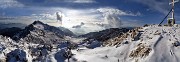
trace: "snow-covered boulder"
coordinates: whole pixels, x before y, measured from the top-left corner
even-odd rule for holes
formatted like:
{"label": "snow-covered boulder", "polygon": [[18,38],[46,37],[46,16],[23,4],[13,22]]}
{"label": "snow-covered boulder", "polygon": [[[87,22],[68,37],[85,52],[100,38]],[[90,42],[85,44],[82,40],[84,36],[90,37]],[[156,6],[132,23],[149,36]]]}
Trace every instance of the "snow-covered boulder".
{"label": "snow-covered boulder", "polygon": [[26,53],[27,52],[23,52],[25,51],[18,49],[14,49],[16,50],[12,51],[9,53],[7,55],[6,61],[9,62],[27,62]]}

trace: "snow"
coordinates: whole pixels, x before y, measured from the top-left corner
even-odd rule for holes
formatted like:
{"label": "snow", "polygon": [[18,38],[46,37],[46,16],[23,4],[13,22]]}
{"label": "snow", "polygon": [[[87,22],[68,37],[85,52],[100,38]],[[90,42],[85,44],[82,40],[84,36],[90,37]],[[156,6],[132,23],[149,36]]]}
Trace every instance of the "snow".
{"label": "snow", "polygon": [[[73,53],[76,54],[72,57],[74,58],[78,61],[83,62],[81,61],[94,62],[179,62],[180,58],[179,51],[180,51],[180,47],[178,46],[176,47],[172,44],[176,42],[180,43],[179,42],[180,38],[180,27],[168,27],[164,26],[160,27],[156,25],[152,25],[148,27],[144,27],[140,30],[142,34],[140,37],[140,39],[135,41],[127,40],[122,40],[125,41],[131,42],[128,44],[120,44],[117,48],[113,46],[105,47],[100,47],[92,49],[84,49],[79,51],[77,50],[73,50]],[[141,47],[137,44],[141,44],[148,48],[152,49],[148,55],[141,57],[139,55],[136,57],[130,57],[130,53],[135,50],[139,47]],[[143,54],[141,50],[138,54]]]}
{"label": "snow", "polygon": [[35,24],[33,25],[35,28],[42,29],[43,31],[44,27],[42,24]]}
{"label": "snow", "polygon": [[[73,54],[71,58],[70,57],[70,62],[180,62],[180,52],[179,54],[180,48],[180,26],[178,25],[172,27],[164,26],[151,25],[147,27],[142,27],[138,29],[139,31],[138,30],[139,35],[136,37],[140,37],[138,39],[134,40],[132,40],[131,35],[128,35],[128,37],[123,39],[124,40],[118,40],[119,44],[107,45],[106,47],[102,46],[102,44],[100,41],[94,40],[91,42],[83,42],[84,38],[79,38],[65,37],[66,40],[61,41],[61,43],[54,44],[50,45],[36,44],[32,42],[28,42],[23,39],[22,39],[18,42],[15,41],[8,37],[4,37],[0,35],[0,61],[6,61],[7,57],[9,58],[9,61],[13,62],[17,61],[22,62],[26,60],[29,62],[37,61],[40,62],[68,62],[68,58],[63,55],[69,50],[67,50],[69,45],[74,44],[75,44],[79,45],[75,48],[71,50],[72,54]],[[38,36],[35,31],[31,31],[31,35],[35,37],[36,36]],[[47,37],[55,37],[56,39],[56,36],[50,35],[46,35]],[[115,41],[112,37],[111,42],[111,43],[115,42]],[[128,32],[126,33],[123,34],[132,34]],[[51,34],[51,32],[47,32],[47,34]],[[16,58],[18,55],[19,59]],[[47,39],[43,39],[46,40],[48,40]],[[118,38],[120,37],[115,37]],[[52,50],[51,48],[52,45]]]}

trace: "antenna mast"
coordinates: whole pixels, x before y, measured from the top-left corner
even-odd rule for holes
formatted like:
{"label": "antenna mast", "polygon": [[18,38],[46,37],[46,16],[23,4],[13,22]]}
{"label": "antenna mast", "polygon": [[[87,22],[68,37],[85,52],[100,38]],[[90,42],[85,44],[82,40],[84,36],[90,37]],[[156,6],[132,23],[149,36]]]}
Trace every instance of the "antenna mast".
{"label": "antenna mast", "polygon": [[168,18],[168,24],[167,22],[168,26],[173,26],[175,23],[175,19],[174,15],[175,17],[174,13],[174,9],[175,5],[174,7],[175,3],[175,0],[171,0],[173,1],[170,3],[172,6],[172,8],[166,16],[161,22],[159,25],[161,25],[166,18],[167,18],[170,13],[172,13],[172,17],[170,18]]}
{"label": "antenna mast", "polygon": [[172,24],[175,24],[175,20],[174,13],[174,6],[175,2],[176,1],[172,0]]}

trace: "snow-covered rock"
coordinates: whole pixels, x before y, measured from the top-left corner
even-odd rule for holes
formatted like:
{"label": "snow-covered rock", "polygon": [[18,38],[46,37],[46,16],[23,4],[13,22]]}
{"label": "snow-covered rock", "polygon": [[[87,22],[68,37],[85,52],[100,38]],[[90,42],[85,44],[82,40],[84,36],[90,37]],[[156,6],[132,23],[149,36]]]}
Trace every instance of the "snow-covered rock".
{"label": "snow-covered rock", "polygon": [[9,62],[27,62],[26,53],[27,52],[23,52],[25,51],[18,49],[14,49],[16,50],[12,51],[9,53],[7,55],[6,61]]}
{"label": "snow-covered rock", "polygon": [[56,44],[66,39],[63,38],[66,36],[74,36],[74,34],[70,31],[68,29],[62,28],[61,29],[56,27],[50,26],[39,21],[36,21],[34,22],[21,31],[15,35],[14,34],[13,39],[18,41],[18,40],[22,39],[22,41],[32,42],[38,44],[42,43],[49,44]]}
{"label": "snow-covered rock", "polygon": [[[62,37],[62,38],[55,33],[54,34],[55,31],[46,30],[47,28],[40,22],[34,22],[31,26],[23,30],[24,32],[18,33],[21,35],[20,36],[26,33],[26,29],[28,33],[29,32],[25,37],[20,39],[19,42],[13,40],[9,37],[3,36],[0,35],[0,62],[7,62],[5,61],[14,62],[18,62],[16,61],[23,62],[25,61],[30,62],[82,62],[180,62],[180,52],[179,54],[180,48],[180,26],[178,25],[172,27],[164,26],[151,25],[143,27],[136,28],[127,32],[122,33],[117,35],[118,31],[116,34],[110,33],[112,34],[107,33],[99,34],[104,37],[98,37],[103,39],[103,38],[107,39],[102,42],[94,38],[89,41],[85,42],[83,41],[84,39],[68,36]],[[59,42],[53,44],[52,38],[53,39],[60,39]],[[45,43],[41,43],[42,42],[47,42]],[[95,35],[99,33],[97,33],[96,34],[92,34]],[[92,36],[90,35],[90,37],[94,37]],[[40,43],[36,43],[36,42],[40,42]]]}
{"label": "snow-covered rock", "polygon": [[179,54],[180,48],[179,42],[180,40],[180,28],[179,26],[167,27],[169,26],[164,26],[150,25],[150,26],[139,28],[138,29],[136,37],[137,37],[140,39],[132,40],[131,33],[129,32],[124,34],[130,34],[126,36],[128,37],[123,37],[124,38],[120,40],[116,40],[119,38],[123,38],[121,37],[116,37],[109,40],[113,45],[106,47],[100,47],[92,49],[74,50],[73,51],[74,54],[73,59],[77,59],[75,60],[78,61],[83,62],[81,61],[90,62],[179,62],[180,60],[180,52]]}

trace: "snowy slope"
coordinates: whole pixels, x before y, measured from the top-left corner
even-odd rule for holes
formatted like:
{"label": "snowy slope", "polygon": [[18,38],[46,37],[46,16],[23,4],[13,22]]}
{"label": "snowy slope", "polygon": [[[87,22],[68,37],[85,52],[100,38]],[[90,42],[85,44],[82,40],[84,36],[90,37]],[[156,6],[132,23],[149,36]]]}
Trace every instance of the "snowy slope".
{"label": "snowy slope", "polygon": [[21,40],[22,39],[23,41],[32,42],[38,44],[36,43],[40,44],[39,43],[56,44],[58,42],[64,41],[66,39],[63,39],[67,36],[74,36],[74,34],[70,31],[69,30],[62,27],[61,26],[61,30],[60,28],[55,28],[57,27],[50,26],[41,22],[42,21],[36,21],[34,22],[21,31],[14,35],[12,38],[13,39],[17,41]]}
{"label": "snowy slope", "polygon": [[[31,24],[24,29],[19,32],[13,36],[13,41],[10,37],[2,36],[0,34],[0,62],[27,62],[25,61],[32,62],[65,62],[63,61],[67,58],[64,58],[63,54],[65,54],[64,50],[68,49],[67,48],[67,46],[71,45],[72,43],[69,42],[67,38],[72,38],[70,37],[75,35],[70,31],[69,30],[62,27],[61,28],[57,28],[52,26],[50,26],[39,21],[35,21],[35,22]],[[62,58],[59,58],[60,57]]]}
{"label": "snowy slope", "polygon": [[[64,38],[62,38],[66,40],[59,40],[60,43],[56,43],[54,44],[50,42],[53,40],[47,40],[50,39],[55,39],[57,36],[57,39],[61,39],[56,35],[52,32],[44,30],[45,34],[46,35],[42,36],[41,35],[40,31],[45,29],[45,27],[38,23],[39,24],[33,24],[33,30],[30,30],[30,34],[26,35],[26,37],[19,40],[19,42],[15,41],[8,37],[5,37],[0,35],[0,62],[26,62],[24,61],[31,62],[68,62],[67,55],[68,53],[71,56],[69,60],[71,62],[180,62],[180,52],[179,54],[180,48],[180,25],[177,25],[173,27],[162,26],[152,25],[145,27],[136,28],[135,31],[137,28],[136,34],[137,32],[135,39],[131,39],[133,38],[131,36],[132,32],[123,33],[123,36],[121,33],[119,36],[113,37],[105,41],[105,43],[99,45],[101,45],[102,46],[97,46],[97,45],[99,41],[95,40],[90,44],[83,44],[85,45],[80,44],[78,44],[82,42],[83,38],[74,38],[69,36]],[[31,40],[27,41],[26,38],[28,38],[34,39],[34,38],[45,39],[42,41],[47,41],[47,43],[46,44],[42,43],[36,43]],[[88,47],[86,46],[90,46],[95,47],[92,49],[86,48]],[[36,39],[36,42],[37,42],[41,41]],[[32,37],[29,36],[33,36],[33,38]]]}
{"label": "snowy slope", "polygon": [[[91,62],[179,62],[180,60],[180,52],[179,54],[180,49],[179,45],[180,45],[179,41],[180,39],[180,27],[164,27],[166,26],[159,27],[155,25],[150,26],[146,27],[139,28],[138,34],[139,32],[139,39],[132,41],[130,35],[126,38],[120,41],[117,42],[120,44],[115,44],[108,47],[100,47],[93,49],[87,49],[73,50],[73,52],[75,55],[74,54],[73,59],[76,59],[76,61],[80,61],[80,62],[84,61]],[[110,39],[112,43],[116,43],[116,40],[114,39]]]}
{"label": "snowy slope", "polygon": [[[4,37],[0,35],[0,62],[27,62],[25,61],[30,62],[63,62],[67,59],[62,55],[64,55],[66,50],[65,50],[67,46],[68,45],[65,45],[69,43],[59,43],[58,45],[54,44],[51,45],[37,44],[32,43],[28,42],[18,42],[18,43],[10,38],[8,37]],[[63,46],[65,47],[58,47],[60,46],[64,45]]]}

